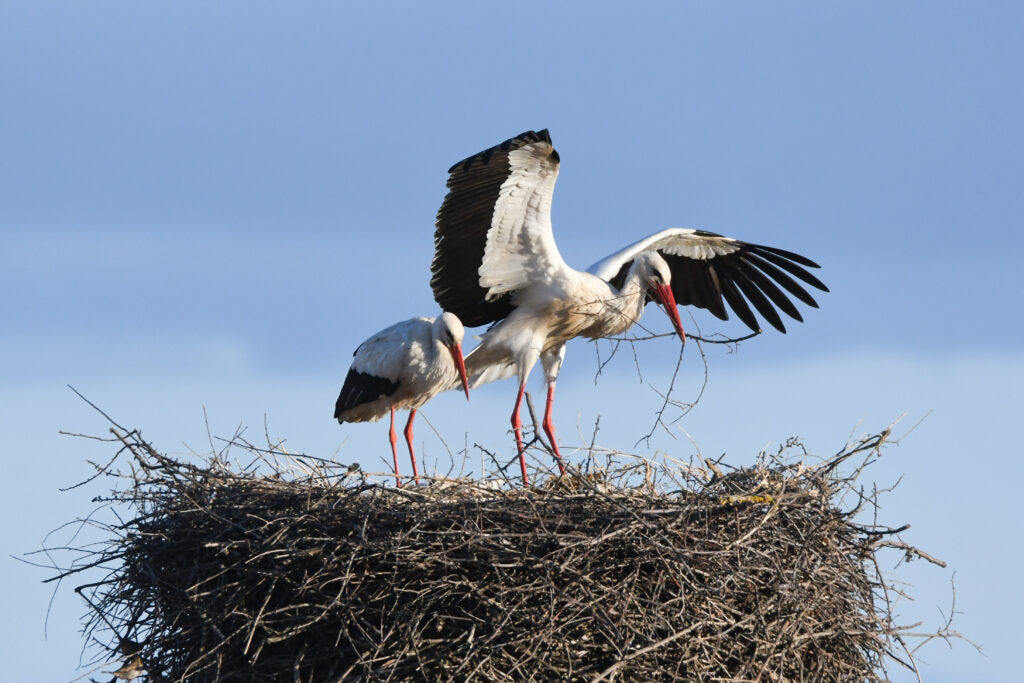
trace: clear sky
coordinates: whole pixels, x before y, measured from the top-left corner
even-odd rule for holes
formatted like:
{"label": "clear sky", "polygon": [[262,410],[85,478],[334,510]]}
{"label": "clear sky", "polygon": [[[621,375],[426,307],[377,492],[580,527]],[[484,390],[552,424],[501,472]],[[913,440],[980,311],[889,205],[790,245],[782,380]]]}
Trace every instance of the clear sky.
{"label": "clear sky", "polygon": [[[256,439],[267,428],[292,448],[381,470],[389,454],[384,423],[340,426],[331,419],[334,400],[358,342],[393,321],[437,313],[428,284],[434,219],[451,163],[527,129],[549,128],[562,160],[553,209],[556,239],[567,262],[581,268],[650,232],[672,226],[701,228],[799,252],[823,264],[821,276],[832,290],[785,335],[769,332],[731,353],[709,348],[710,383],[698,407],[666,434],[640,445],[675,366],[678,345],[666,339],[638,346],[641,382],[630,353],[616,359],[596,384],[594,345],[574,341],[560,379],[555,421],[569,458],[600,416],[599,445],[687,459],[698,448],[738,466],[796,434],[819,456],[837,451],[852,433],[880,430],[905,412],[902,428],[928,418],[867,474],[881,485],[903,480],[884,502],[883,522],[913,525],[903,538],[950,563],[947,571],[917,562],[896,571],[917,601],[900,607],[906,622],[939,623],[956,572],[958,627],[986,650],[933,643],[921,652],[927,681],[1019,679],[1019,528],[1024,347],[1018,260],[1022,245],[1024,7],[1015,3],[634,2],[478,3],[58,2],[14,1],[0,4],[0,416],[7,452],[1,497],[6,602],[0,634],[9,656],[0,679],[49,681],[74,678],[82,643],[77,620],[84,607],[67,585],[56,594],[46,636],[47,573],[10,559],[37,548],[49,529],[90,511],[106,483],[59,493],[113,453],[100,444],[58,436],[58,430],[103,434],[106,424],[64,386],[70,383],[118,420],[174,454],[207,448],[203,408],[215,435],[227,437],[242,423]],[[452,392],[422,411],[454,450],[476,442],[513,458],[508,422],[515,386],[505,382],[480,389],[468,405]],[[676,391],[682,401],[695,397],[704,373],[697,350],[688,346]],[[423,420],[417,434],[428,467],[447,468],[446,448]],[[682,317],[687,328],[738,335],[743,325],[700,312]],[[652,310],[644,322],[667,332],[665,317]]]}

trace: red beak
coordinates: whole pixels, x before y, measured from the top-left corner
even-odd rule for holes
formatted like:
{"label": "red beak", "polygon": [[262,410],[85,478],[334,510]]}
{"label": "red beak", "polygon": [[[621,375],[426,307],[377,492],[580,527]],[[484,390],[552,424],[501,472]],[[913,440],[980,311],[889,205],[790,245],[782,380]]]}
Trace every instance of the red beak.
{"label": "red beak", "polygon": [[449,348],[459,374],[467,399],[469,401],[469,394],[468,381],[464,362],[460,344],[452,344]]}
{"label": "red beak", "polygon": [[683,343],[685,343],[686,339],[685,335],[679,316],[676,302],[671,287],[667,285],[656,285],[652,291],[653,296],[664,309],[666,313],[669,317],[676,331]]}

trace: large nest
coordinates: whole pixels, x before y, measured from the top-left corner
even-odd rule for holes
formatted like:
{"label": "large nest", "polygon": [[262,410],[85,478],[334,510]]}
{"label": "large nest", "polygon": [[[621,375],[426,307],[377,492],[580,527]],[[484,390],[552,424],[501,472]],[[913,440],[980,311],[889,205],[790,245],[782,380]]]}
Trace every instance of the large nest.
{"label": "large nest", "polygon": [[621,459],[523,491],[503,481],[433,480],[428,486],[397,488],[354,469],[246,445],[261,467],[236,466],[219,456],[198,467],[160,454],[134,431],[112,430],[130,467],[101,467],[105,475],[121,477],[113,493],[105,497],[127,521],[107,526],[108,540],[88,550],[63,577],[87,567],[105,567],[109,573],[79,589],[90,605],[85,633],[126,667],[117,673],[155,681],[498,680],[880,680],[891,662],[914,666],[890,610],[893,593],[876,562],[884,546],[931,559],[899,541],[896,530],[872,523],[874,500],[857,489],[853,480],[885,440],[883,434],[865,439],[810,467],[790,453],[762,456],[755,466],[723,473],[724,465],[699,461],[685,468]]}

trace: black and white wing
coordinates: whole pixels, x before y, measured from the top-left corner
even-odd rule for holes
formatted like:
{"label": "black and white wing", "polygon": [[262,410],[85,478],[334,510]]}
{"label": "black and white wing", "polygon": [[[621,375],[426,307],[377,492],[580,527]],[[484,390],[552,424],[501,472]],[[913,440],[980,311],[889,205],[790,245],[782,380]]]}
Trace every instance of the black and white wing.
{"label": "black and white wing", "polygon": [[820,267],[816,263],[800,255],[777,248],[747,243],[707,231],[677,228],[672,228],[651,235],[592,265],[587,271],[621,288],[632,261],[645,251],[656,250],[668,263],[671,269],[672,289],[678,304],[704,308],[720,319],[729,319],[726,303],[751,330],[758,331],[760,326],[751,306],[777,330],[786,332],[779,310],[802,323],[802,316],[790,296],[809,306],[817,308],[817,303],[800,282],[825,292],[829,289],[806,269]]}
{"label": "black and white wing", "polygon": [[422,362],[422,358],[411,357],[411,353],[417,341],[421,347],[430,337],[432,318],[415,318],[392,325],[380,331],[364,341],[353,354],[354,358],[335,405],[335,418],[341,421],[359,421],[367,418],[363,413],[376,414],[386,410],[386,399],[393,397],[402,385],[404,376],[410,373],[412,364]]}
{"label": "black and white wing", "polygon": [[441,308],[457,315],[467,327],[483,325],[505,318],[514,306],[512,294],[530,284],[556,282],[570,271],[559,253],[552,234],[550,214],[553,191],[560,161],[546,129],[538,132],[529,131],[457,163],[449,169],[448,192],[437,214],[431,286]]}

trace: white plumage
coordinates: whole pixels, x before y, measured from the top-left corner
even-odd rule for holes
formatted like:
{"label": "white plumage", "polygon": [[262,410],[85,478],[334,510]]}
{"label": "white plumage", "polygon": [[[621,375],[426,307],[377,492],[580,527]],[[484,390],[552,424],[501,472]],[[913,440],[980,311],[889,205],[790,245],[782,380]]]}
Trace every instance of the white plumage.
{"label": "white plumage", "polygon": [[594,264],[586,273],[570,268],[563,260],[554,241],[550,219],[551,203],[560,162],[547,131],[527,132],[462,161],[449,169],[448,192],[437,216],[431,286],[443,309],[456,313],[467,327],[497,323],[483,335],[480,345],[466,357],[467,370],[475,385],[518,374],[519,390],[512,418],[524,483],[528,484],[521,434],[520,405],[527,377],[539,358],[548,382],[548,396],[543,427],[562,465],[550,417],[555,382],[565,351],[565,341],[578,336],[595,338],[620,334],[638,320],[648,299],[663,305],[680,337],[686,341],[675,304],[704,307],[723,320],[729,317],[722,299],[754,330],[760,329],[747,301],[776,328],[785,331],[775,306],[800,321],[800,313],[778,286],[810,306],[818,305],[793,277],[827,292],[825,286],[801,266],[818,267],[813,262],[791,252],[750,244],[700,230],[670,229],[655,233]]}
{"label": "white plumage", "polygon": [[410,413],[405,432],[416,484],[419,480],[412,439],[416,411],[438,393],[452,387],[460,379],[468,400],[469,394],[466,371],[461,349],[465,329],[456,315],[446,312],[437,318],[415,318],[392,325],[367,339],[354,352],[354,359],[336,403],[334,416],[340,423],[376,421],[390,412],[391,418],[390,438],[394,459],[396,479],[399,483],[394,414],[395,409],[408,409]]}

